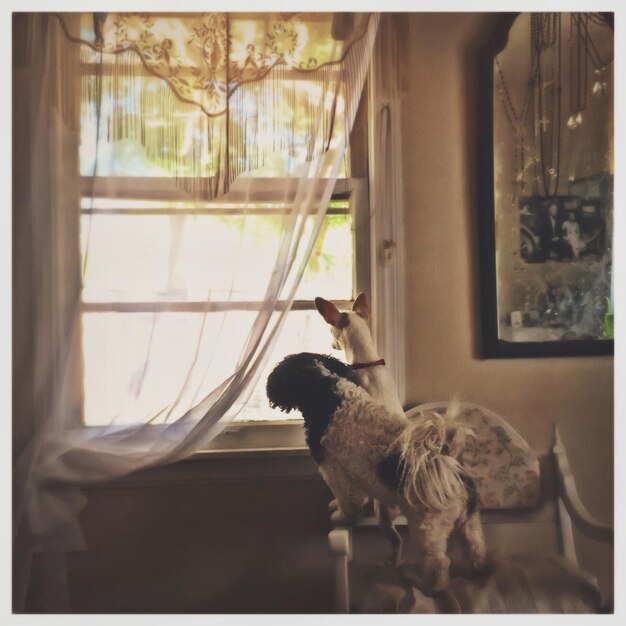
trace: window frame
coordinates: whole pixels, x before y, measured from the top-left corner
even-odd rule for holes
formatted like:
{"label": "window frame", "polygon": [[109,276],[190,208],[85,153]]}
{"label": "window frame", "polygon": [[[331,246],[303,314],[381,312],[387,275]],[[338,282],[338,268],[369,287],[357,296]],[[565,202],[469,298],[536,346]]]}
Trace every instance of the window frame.
{"label": "window frame", "polygon": [[[371,293],[371,273],[375,263],[371,256],[372,246],[370,230],[371,215],[370,211],[368,153],[368,110],[369,90],[366,82],[349,139],[348,153],[351,177],[337,179],[331,199],[350,199],[349,210],[352,220],[352,227],[354,262],[353,267],[353,291],[351,300],[332,300],[341,309],[350,309],[357,294],[362,292]],[[222,432],[196,455],[216,454],[226,456],[244,451],[306,451],[301,417],[285,420],[232,421]],[[160,177],[116,177],[115,190],[123,192],[124,199],[164,201],[168,200],[197,202],[196,198],[180,189],[174,178]],[[204,312],[236,307],[247,303],[188,302],[184,303],[107,303],[85,302],[81,300],[80,313],[104,311],[143,311],[167,310]],[[128,208],[116,210],[82,208],[82,198],[107,197],[107,185],[97,177],[81,176],[79,215],[120,213],[129,214]],[[231,210],[207,209],[205,210],[157,209],[151,210],[137,209],[134,213],[160,215],[223,214]],[[315,310],[314,300],[295,300],[290,310]],[[98,427],[85,424],[84,406],[81,402],[80,428],[86,433]],[[272,192],[272,179],[267,179],[271,198]]]}
{"label": "window frame", "polygon": [[[354,258],[352,287],[353,292],[350,300],[332,300],[339,309],[350,309],[357,294],[361,292],[369,292],[370,265],[369,261],[370,245],[368,224],[369,220],[368,181],[364,179],[347,178],[338,180],[331,199],[351,199],[347,211],[328,209],[332,214],[351,214]],[[223,451],[226,440],[237,449],[266,449],[264,443],[270,434],[271,448],[291,448],[297,439],[299,450],[304,444],[303,435],[294,439],[293,429],[277,429],[272,427],[298,424],[301,433],[302,418],[293,418],[282,420],[244,420],[231,423],[206,449]],[[252,301],[230,302],[211,301],[131,302],[84,302],[81,297],[80,314],[89,313],[120,312],[124,313],[143,312],[212,312],[224,310],[259,310],[263,302]],[[128,178],[128,195],[132,195],[135,199],[161,201],[168,199],[185,200],[170,178]],[[219,215],[232,214],[232,209],[166,209],[93,209],[80,207],[79,215],[191,215],[196,214]],[[289,311],[315,310],[314,300],[294,300]],[[92,190],[93,177],[81,177],[81,199],[88,198]],[[86,423],[83,402],[79,425],[82,429],[101,428]],[[249,447],[251,432],[258,432],[255,446]],[[124,199],[129,199],[123,183],[115,186],[118,192],[121,188]],[[107,194],[100,190],[93,195],[106,199]],[[285,302],[279,301],[279,305],[287,306]],[[167,191],[162,196],[160,189]]]}

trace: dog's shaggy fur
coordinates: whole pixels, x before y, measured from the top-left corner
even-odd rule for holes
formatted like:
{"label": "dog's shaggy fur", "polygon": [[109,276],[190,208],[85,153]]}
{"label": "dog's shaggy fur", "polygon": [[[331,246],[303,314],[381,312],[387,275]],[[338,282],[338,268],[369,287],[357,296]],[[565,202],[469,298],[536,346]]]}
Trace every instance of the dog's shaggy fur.
{"label": "dog's shaggy fur", "polygon": [[455,459],[446,453],[445,419],[437,414],[427,414],[413,426],[403,417],[391,413],[383,406],[374,402],[349,367],[332,357],[310,353],[289,355],[274,368],[267,381],[267,395],[271,405],[287,412],[297,408],[303,415],[307,443],[324,479],[336,497],[338,507],[331,519],[336,524],[353,522],[360,512],[364,498],[369,495],[387,506],[399,506],[408,521],[409,537],[403,544],[397,564],[410,581],[425,593],[432,594],[448,587],[450,562],[446,554],[448,539],[453,531],[458,530],[466,540],[473,567],[479,569],[484,565],[485,551],[479,520],[475,514],[467,488],[469,482]]}

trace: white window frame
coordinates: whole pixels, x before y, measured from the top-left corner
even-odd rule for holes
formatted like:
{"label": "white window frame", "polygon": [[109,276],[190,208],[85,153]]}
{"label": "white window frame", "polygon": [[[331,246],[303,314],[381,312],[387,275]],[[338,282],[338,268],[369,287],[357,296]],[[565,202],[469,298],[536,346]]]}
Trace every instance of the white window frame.
{"label": "white window frame", "polygon": [[[368,181],[364,179],[349,178],[337,180],[332,199],[349,199],[349,209],[353,226],[353,247],[355,258],[353,269],[353,292],[351,300],[332,300],[339,308],[350,309],[358,292],[369,292],[370,267],[369,262],[369,218]],[[302,433],[302,419],[293,418],[284,420],[267,420],[232,422],[206,449],[225,450],[284,448],[301,448],[305,445]],[[161,312],[165,311],[202,312],[240,308],[254,309],[254,303],[250,302],[91,302],[81,302],[81,313],[124,312]],[[116,198],[162,201],[169,200],[187,200],[176,187],[174,179],[129,177],[117,179],[113,187],[116,191]],[[170,209],[80,208],[80,215],[179,215],[200,214],[215,215],[232,214],[232,209]],[[114,199],[106,190],[108,184],[85,175],[81,180],[81,198],[93,197]],[[315,310],[314,300],[294,300],[290,311]],[[83,414],[81,427],[90,429]],[[268,179],[268,192],[272,193],[272,180]],[[283,191],[281,186],[277,196]],[[245,209],[249,213],[254,209]]]}
{"label": "white window frame", "polygon": [[[402,207],[400,202],[385,202],[379,207],[372,207],[370,200],[380,185],[376,178],[378,165],[367,145],[372,145],[372,120],[367,118],[372,106],[372,82],[365,90],[354,128],[361,127],[351,138],[352,174],[357,176],[337,180],[333,198],[349,198],[352,218],[355,256],[352,299],[347,301],[332,300],[341,309],[350,309],[357,294],[363,292],[369,294],[372,314],[372,331],[379,351],[385,358],[397,383],[401,401],[404,401],[404,264]],[[302,419],[233,422],[201,451],[196,454],[199,459],[215,453],[221,457],[254,451],[264,453],[301,453],[306,451]],[[129,178],[116,181],[115,188],[126,198],[165,200],[184,200],[173,179]],[[106,197],[106,185],[100,186],[98,180],[86,175],[82,179],[81,197]],[[112,308],[111,304],[83,303],[82,311],[111,310],[139,311],[141,305],[120,302],[118,308]],[[310,310],[315,308],[312,300],[299,300],[294,302],[291,310]],[[200,311],[207,310],[216,303],[197,303]],[[177,303],[159,303],[159,307],[175,309]],[[394,288],[395,301],[389,302],[390,285]],[[356,156],[352,140],[355,136],[359,152]],[[166,215],[174,212],[158,209],[159,214]],[[101,215],[107,211],[99,209],[91,212]],[[185,303],[179,307],[189,310],[189,305]],[[82,418],[83,428],[89,429]],[[125,180],[129,185],[125,190]]]}

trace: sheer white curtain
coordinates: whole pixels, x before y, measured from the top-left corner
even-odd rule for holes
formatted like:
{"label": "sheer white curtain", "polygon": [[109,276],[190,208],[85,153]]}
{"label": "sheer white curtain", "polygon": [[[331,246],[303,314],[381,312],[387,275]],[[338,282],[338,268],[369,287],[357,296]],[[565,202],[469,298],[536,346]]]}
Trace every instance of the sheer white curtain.
{"label": "sheer white curtain", "polygon": [[[186,29],[177,19],[144,21],[150,35],[134,41],[138,26],[127,14],[95,18],[93,32],[85,31],[85,15],[22,14],[14,19],[14,455],[14,610],[24,607],[32,552],[48,554],[52,573],[43,590],[54,600],[51,610],[72,610],[62,602],[63,579],[62,552],[85,549],[76,515],[83,504],[80,485],[183,459],[218,435],[244,405],[289,311],[323,220],[338,175],[365,78],[378,23],[378,15],[330,19],[332,35],[326,63],[312,57],[319,24],[307,30],[299,18],[281,17],[277,26],[266,14],[251,15],[267,25],[258,42],[224,50],[215,43],[226,25],[231,35],[251,30],[221,14],[211,14],[200,30],[204,67],[191,68],[196,48],[181,49],[167,34]],[[181,259],[210,231],[169,212],[165,218],[167,250],[159,259],[162,269],[158,280],[143,274],[125,258],[142,258],[133,245],[132,220],[121,231],[104,227],[97,202],[107,199],[109,212],[133,197],[133,187],[141,183],[149,189],[169,176],[173,184],[166,190],[178,202],[217,202],[238,207],[241,220],[236,254],[221,261],[219,290],[209,284],[216,273],[201,274],[189,283],[179,276]],[[134,328],[127,328],[128,354],[144,365],[142,371],[118,371],[98,370],[106,392],[120,386],[122,399],[100,408],[97,424],[85,429],[83,382],[85,376],[86,302],[95,312],[109,305],[111,291],[120,310],[136,310],[137,301],[157,303],[146,340],[137,344]],[[257,262],[259,273],[251,285],[241,260],[255,238],[246,236],[260,202],[270,197],[269,209],[279,207]],[[134,179],[115,170],[124,149],[159,166],[166,176],[138,176]],[[193,324],[182,327],[170,322],[179,303],[202,302]],[[145,386],[165,383],[168,390],[156,404],[142,401]],[[123,350],[112,344],[106,324],[90,336],[101,337],[94,350]],[[175,370],[171,362],[172,336],[188,347],[176,353]],[[202,76],[204,88],[185,92],[191,76]],[[134,273],[139,276],[134,295],[123,280]],[[293,98],[290,118],[280,108],[287,97]],[[226,71],[225,90],[221,89],[216,67]],[[195,257],[219,264],[219,256]]]}

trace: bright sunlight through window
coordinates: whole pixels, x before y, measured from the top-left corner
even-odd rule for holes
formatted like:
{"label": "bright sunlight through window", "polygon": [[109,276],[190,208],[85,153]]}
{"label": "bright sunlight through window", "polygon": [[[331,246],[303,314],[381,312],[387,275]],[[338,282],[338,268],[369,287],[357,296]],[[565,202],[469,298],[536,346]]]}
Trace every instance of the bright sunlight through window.
{"label": "bright sunlight through window", "polygon": [[[172,422],[211,391],[234,367],[241,349],[237,334],[238,325],[256,315],[263,298],[267,277],[271,273],[285,209],[278,203],[195,202],[173,199],[171,190],[159,198],[159,180],[171,179],[172,173],[164,170],[157,155],[148,156],[144,147],[128,140],[113,141],[102,135],[98,147],[98,173],[106,191],[106,176],[116,176],[117,194],[95,193],[91,187],[96,138],[95,103],[83,100],[81,112],[81,172],[85,189],[81,207],[81,244],[83,271],[82,314],[84,421],[87,426],[114,424],[127,424],[158,416],[152,423]],[[269,408],[265,394],[266,377],[284,355],[299,351],[332,352],[329,330],[314,308],[314,296],[337,300],[349,300],[353,297],[354,257],[354,225],[348,200],[332,201],[296,297],[296,305],[287,318],[284,328],[248,402],[237,420],[287,419],[287,415]],[[261,172],[262,177],[287,174],[292,166],[278,159],[275,172]],[[186,381],[187,369],[178,364],[194,362],[194,381]],[[230,268],[236,264],[239,280],[233,293]],[[125,187],[133,191],[126,197],[119,192],[120,177],[128,179]],[[176,398],[182,387],[190,397]],[[209,355],[219,353],[219,361]]]}

